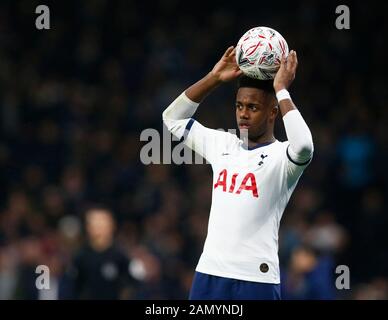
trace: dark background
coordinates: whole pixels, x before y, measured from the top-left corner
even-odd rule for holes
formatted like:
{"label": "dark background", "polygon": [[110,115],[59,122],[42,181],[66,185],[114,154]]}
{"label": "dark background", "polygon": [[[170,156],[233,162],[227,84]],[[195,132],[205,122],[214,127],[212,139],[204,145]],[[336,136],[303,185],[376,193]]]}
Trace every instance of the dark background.
{"label": "dark background", "polygon": [[[75,254],[86,241],[82,218],[85,207],[92,203],[101,203],[112,209],[118,222],[116,243],[132,261],[131,275],[139,281],[128,285],[121,297],[132,299],[186,299],[194,270],[205,239],[211,196],[211,168],[207,165],[143,165],[138,157],[143,144],[139,139],[142,129],[153,128],[162,131],[161,113],[186,87],[208,73],[228,46],[235,45],[242,34],[253,26],[269,26],[279,31],[298,54],[299,65],[296,79],[290,91],[294,100],[312,131],[315,148],[314,160],[303,175],[284,214],[280,231],[280,254],[285,299],[388,299],[387,169],[387,81],[383,71],[386,53],[387,24],[382,3],[364,2],[339,2],[284,1],[252,3],[215,1],[209,3],[178,1],[92,1],[0,1],[0,299],[30,299],[28,283],[33,283],[36,276],[30,268],[41,263],[50,266],[53,276],[70,283],[67,273]],[[235,87],[233,83],[219,88],[199,109],[195,118],[208,127],[235,128],[234,103]],[[350,290],[334,290],[335,266],[346,264],[350,270]],[[51,29],[38,31],[35,26],[37,4],[48,4],[51,15]],[[350,30],[337,30],[335,9],[341,3],[350,7]],[[277,139],[285,140],[284,129],[280,118],[277,125]]]}

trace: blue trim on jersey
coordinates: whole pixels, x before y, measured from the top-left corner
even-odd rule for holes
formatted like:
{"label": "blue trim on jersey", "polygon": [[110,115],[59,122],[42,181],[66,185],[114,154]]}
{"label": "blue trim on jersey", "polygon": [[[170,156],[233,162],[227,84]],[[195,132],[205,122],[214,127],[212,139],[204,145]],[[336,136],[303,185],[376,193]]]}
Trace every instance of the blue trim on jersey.
{"label": "blue trim on jersey", "polygon": [[180,142],[182,142],[186,140],[188,135],[195,120],[193,118],[189,118],[191,119],[188,121],[184,131],[183,135],[180,139]]}
{"label": "blue trim on jersey", "polygon": [[281,300],[281,289],[280,284],[261,283],[228,278],[210,275],[198,272],[195,273],[189,299],[192,300]]}
{"label": "blue trim on jersey", "polygon": [[275,142],[276,142],[276,140],[272,142],[260,143],[258,144],[253,147],[249,147],[248,145],[248,149],[249,151],[251,150],[255,150],[255,149],[263,147],[271,144]]}
{"label": "blue trim on jersey", "polygon": [[184,131],[184,135],[183,136],[184,140],[186,139],[188,135],[195,120],[192,118],[191,117],[187,124]]}

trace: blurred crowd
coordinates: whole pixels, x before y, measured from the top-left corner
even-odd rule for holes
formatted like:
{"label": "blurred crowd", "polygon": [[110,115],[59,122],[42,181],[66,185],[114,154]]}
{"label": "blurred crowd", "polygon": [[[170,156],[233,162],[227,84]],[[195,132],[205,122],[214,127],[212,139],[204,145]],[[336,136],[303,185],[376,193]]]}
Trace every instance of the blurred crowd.
{"label": "blurred crowd", "polygon": [[[384,166],[388,159],[387,100],[386,77],[381,70],[381,62],[385,60],[387,23],[377,17],[379,9],[371,3],[350,3],[351,30],[335,29],[335,2],[314,3],[309,1],[285,2],[278,6],[266,2],[246,10],[220,1],[187,4],[177,0],[155,1],[151,6],[143,1],[99,0],[49,2],[51,30],[35,29],[35,9],[39,2],[23,0],[0,2],[0,299],[186,299],[205,237],[211,200],[211,169],[209,165],[142,165],[139,155],[144,143],[139,138],[142,130],[153,127],[162,133],[161,113],[186,87],[207,73],[229,45],[236,44],[240,36],[251,27],[261,25],[274,27],[286,38],[290,47],[298,52],[299,68],[290,92],[312,131],[315,147],[314,159],[302,177],[284,213],[280,230],[280,256],[284,299],[388,299],[388,262],[387,171]],[[235,84],[227,84],[212,94],[199,109],[195,118],[209,128],[235,128],[234,107]],[[51,290],[39,292],[35,289],[36,265],[46,265],[50,268]],[[337,265],[349,266],[350,273],[350,290],[338,290],[335,286]],[[277,119],[277,136],[280,141],[286,139],[281,119]]]}

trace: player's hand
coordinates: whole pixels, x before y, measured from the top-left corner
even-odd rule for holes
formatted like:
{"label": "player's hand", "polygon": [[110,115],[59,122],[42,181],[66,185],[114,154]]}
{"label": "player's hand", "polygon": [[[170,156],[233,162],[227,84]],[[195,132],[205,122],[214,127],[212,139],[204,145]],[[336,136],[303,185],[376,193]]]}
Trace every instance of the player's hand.
{"label": "player's hand", "polygon": [[230,46],[226,51],[222,57],[214,67],[212,71],[211,70],[211,75],[218,81],[226,82],[238,78],[242,73],[237,64],[235,54],[236,56],[236,51],[234,47]]}
{"label": "player's hand", "polygon": [[287,58],[282,58],[281,63],[281,65],[275,76],[273,85],[275,90],[275,92],[277,92],[283,89],[288,89],[295,78],[296,71],[298,63],[297,56],[296,52],[293,50],[291,50]]}

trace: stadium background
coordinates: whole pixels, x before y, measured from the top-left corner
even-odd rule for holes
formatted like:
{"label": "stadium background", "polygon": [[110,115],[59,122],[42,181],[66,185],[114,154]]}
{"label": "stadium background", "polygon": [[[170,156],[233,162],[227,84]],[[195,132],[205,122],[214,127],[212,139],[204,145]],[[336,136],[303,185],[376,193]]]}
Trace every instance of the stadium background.
{"label": "stadium background", "polygon": [[[161,112],[184,88],[207,73],[228,46],[236,43],[241,35],[251,27],[259,25],[271,26],[281,32],[290,46],[298,52],[299,68],[291,92],[312,131],[315,145],[315,158],[302,178],[284,214],[280,232],[280,252],[285,299],[388,299],[387,213],[387,102],[386,76],[381,69],[385,60],[387,24],[378,5],[368,2],[347,2],[351,12],[351,30],[337,30],[334,25],[337,2],[314,3],[309,1],[263,2],[254,6],[220,1],[205,3],[172,0],[155,2],[94,0],[46,2],[51,11],[51,30],[35,30],[36,1],[0,1],[0,299],[33,299],[37,297],[27,285],[35,282],[34,266],[45,263],[52,269],[52,277],[71,283],[68,271],[77,252],[86,241],[82,218],[85,207],[94,202],[110,207],[118,221],[115,242],[132,261],[132,274],[136,279],[119,296],[128,299],[186,299],[194,270],[205,238],[211,195],[211,168],[207,165],[142,165],[138,155],[144,143],[139,141],[140,132],[148,127],[162,131]],[[217,128],[234,128],[234,83],[218,89],[200,108],[196,118],[207,126]],[[350,290],[334,290],[335,266],[344,264],[350,267]],[[283,126],[278,121],[278,139],[285,139]],[[79,298],[78,292],[70,292],[66,297]]]}

